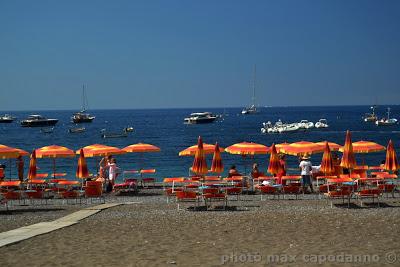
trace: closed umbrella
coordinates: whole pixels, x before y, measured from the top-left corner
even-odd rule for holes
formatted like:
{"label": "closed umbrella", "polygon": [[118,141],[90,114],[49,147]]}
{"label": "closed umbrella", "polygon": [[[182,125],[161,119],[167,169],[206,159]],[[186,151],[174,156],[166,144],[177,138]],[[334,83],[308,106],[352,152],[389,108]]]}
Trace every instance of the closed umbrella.
{"label": "closed umbrella", "polygon": [[399,164],[398,163],[396,154],[392,140],[390,140],[387,147],[385,164],[384,165],[384,169],[388,171],[397,172],[400,168]]}
{"label": "closed umbrella", "polygon": [[197,149],[192,166],[192,171],[197,174],[199,175],[203,175],[207,174],[208,170],[206,161],[205,154],[203,148],[203,144],[202,139],[199,135],[198,141],[198,145]]}
{"label": "closed umbrella", "polygon": [[271,153],[269,162],[268,171],[270,173],[275,176],[276,175],[282,170],[282,166],[277,152],[275,144],[273,144],[270,149]]}
{"label": "closed umbrella", "polygon": [[224,169],[223,162],[222,164],[221,152],[218,143],[215,144],[215,149],[212,161],[211,170],[212,172],[217,173],[222,173]]}
{"label": "closed umbrella", "polygon": [[83,179],[88,177],[89,175],[88,168],[87,166],[85,157],[83,149],[80,149],[80,158],[79,156],[78,164],[76,172],[76,177],[79,178]]}
{"label": "closed umbrella", "polygon": [[34,149],[30,157],[30,161],[28,175],[28,179],[31,180],[35,179],[36,177],[37,172],[36,159],[36,152]]}
{"label": "closed umbrella", "polygon": [[334,173],[335,171],[333,160],[329,144],[328,142],[325,142],[325,148],[322,159],[320,170],[321,171],[326,175],[330,175]]}
{"label": "closed umbrella", "polygon": [[347,129],[345,142],[343,150],[343,154],[340,165],[341,167],[346,168],[350,170],[354,168],[356,165],[355,157],[354,155],[351,138],[351,133]]}

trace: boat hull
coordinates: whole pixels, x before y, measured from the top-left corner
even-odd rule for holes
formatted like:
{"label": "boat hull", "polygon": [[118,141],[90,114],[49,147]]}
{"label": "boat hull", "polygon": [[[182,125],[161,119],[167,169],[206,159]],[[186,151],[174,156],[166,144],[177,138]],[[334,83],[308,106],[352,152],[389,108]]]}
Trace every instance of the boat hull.
{"label": "boat hull", "polygon": [[15,119],[0,119],[0,123],[12,123],[14,120]]}
{"label": "boat hull", "polygon": [[188,119],[184,121],[187,122],[189,124],[200,124],[211,123],[215,121],[217,119],[215,118],[208,118],[206,119],[196,119],[198,120],[194,119],[195,120]]}
{"label": "boat hull", "polygon": [[86,118],[72,118],[72,122],[75,123],[89,123],[93,121],[95,117],[88,117]]}
{"label": "boat hull", "polygon": [[49,119],[47,120],[43,120],[39,121],[31,120],[33,121],[27,120],[21,121],[21,126],[24,127],[38,127],[49,126],[53,126],[57,124],[58,120],[59,119]]}

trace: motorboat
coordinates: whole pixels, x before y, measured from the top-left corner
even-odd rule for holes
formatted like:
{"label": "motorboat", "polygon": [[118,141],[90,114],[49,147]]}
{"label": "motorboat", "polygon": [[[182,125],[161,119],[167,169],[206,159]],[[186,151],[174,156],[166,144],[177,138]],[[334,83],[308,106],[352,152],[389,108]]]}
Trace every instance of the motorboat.
{"label": "motorboat", "polygon": [[71,118],[71,119],[73,123],[85,123],[92,122],[95,118],[95,116],[93,116],[88,113],[86,113],[87,99],[85,92],[85,85],[83,85],[82,94],[82,108],[80,112],[75,112]]}
{"label": "motorboat", "polygon": [[15,117],[12,116],[8,114],[4,114],[3,116],[0,116],[0,123],[10,123],[14,121]]}
{"label": "motorboat", "polygon": [[297,124],[299,128],[300,129],[307,130],[313,128],[314,128],[314,123],[312,122],[307,121],[309,120],[302,120]]}
{"label": "motorboat", "polygon": [[210,112],[202,112],[200,113],[192,113],[189,115],[191,116],[184,119],[184,122],[188,124],[197,124],[210,123],[214,122],[217,118],[218,117]]}
{"label": "motorboat", "polygon": [[86,128],[84,127],[78,127],[74,128],[70,128],[68,131],[70,133],[81,133],[86,131]]}
{"label": "motorboat", "polygon": [[250,114],[254,114],[258,113],[257,107],[255,105],[251,105],[251,106],[245,108],[240,112],[244,115]]}
{"label": "motorboat", "polygon": [[125,127],[123,130],[126,132],[133,132],[134,130],[134,128],[132,127]]}
{"label": "motorboat", "polygon": [[394,118],[390,118],[390,108],[388,108],[387,114],[387,118],[383,118],[379,120],[378,120],[375,122],[377,126],[390,126],[396,124],[397,124],[398,120]]}
{"label": "motorboat", "polygon": [[127,132],[123,131],[122,133],[107,133],[105,132],[101,134],[101,137],[104,138],[121,138],[128,137],[128,136]]}
{"label": "motorboat", "polygon": [[321,119],[317,122],[316,122],[314,126],[316,127],[314,128],[328,128],[329,126],[326,119]]}
{"label": "motorboat", "polygon": [[372,106],[369,108],[373,111],[370,113],[366,113],[364,117],[364,121],[367,122],[376,122],[378,119],[377,115],[375,113],[376,106]]}
{"label": "motorboat", "polygon": [[273,125],[269,120],[267,123],[263,123],[263,128],[261,128],[261,132],[264,133],[274,134],[277,133],[284,133],[295,132],[299,130],[297,123],[291,123],[287,124],[283,123],[280,119]]}
{"label": "motorboat", "polygon": [[21,126],[24,127],[35,127],[52,126],[56,125],[58,121],[58,119],[50,119],[46,118],[41,115],[34,114],[36,115],[29,115],[27,119],[21,121]]}

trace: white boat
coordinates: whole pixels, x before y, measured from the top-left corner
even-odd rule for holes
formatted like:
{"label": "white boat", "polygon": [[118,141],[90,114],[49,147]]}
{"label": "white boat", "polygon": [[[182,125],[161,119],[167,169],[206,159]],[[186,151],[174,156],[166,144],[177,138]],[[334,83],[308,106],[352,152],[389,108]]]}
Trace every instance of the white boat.
{"label": "white boat", "polygon": [[267,123],[263,123],[263,128],[261,128],[261,132],[264,133],[274,134],[275,133],[284,133],[295,132],[299,130],[297,123],[293,123],[287,124],[284,123],[280,120],[279,120],[273,125],[269,120]]}
{"label": "white boat", "polygon": [[383,118],[379,120],[378,120],[375,122],[377,126],[390,126],[396,124],[397,124],[398,120],[394,118],[390,118],[390,108],[388,108],[387,114],[387,118]]}
{"label": "white boat", "polygon": [[329,126],[326,119],[320,119],[319,121],[315,123],[315,128],[328,128]]}
{"label": "white boat", "polygon": [[86,113],[87,100],[85,92],[85,85],[83,85],[82,94],[82,107],[81,111],[74,114],[73,115],[71,118],[72,122],[75,123],[79,123],[92,122],[95,118],[95,116],[93,116],[88,113]]}
{"label": "white boat", "polygon": [[314,128],[314,123],[312,122],[307,121],[309,120],[301,120],[299,124],[298,122],[297,126],[300,128],[298,129],[303,129],[307,130],[313,128]]}
{"label": "white boat", "polygon": [[364,117],[364,121],[367,122],[376,122],[378,119],[377,115],[375,113],[376,106],[374,105],[375,106],[371,106],[370,108],[372,111],[372,113],[366,113]]}
{"label": "white boat", "polygon": [[198,112],[196,113],[192,113],[191,112],[190,117],[185,118],[184,121],[187,124],[197,124],[210,123],[214,122],[217,118],[218,117],[210,112]]}
{"label": "white boat", "polygon": [[3,116],[0,116],[0,123],[10,123],[14,121],[15,117],[12,116],[8,114],[4,114]]}
{"label": "white boat", "polygon": [[249,106],[244,108],[241,112],[241,114],[245,115],[256,114],[259,112],[256,106],[255,100],[256,101],[255,95],[256,81],[256,65],[254,65],[253,88],[252,105]]}

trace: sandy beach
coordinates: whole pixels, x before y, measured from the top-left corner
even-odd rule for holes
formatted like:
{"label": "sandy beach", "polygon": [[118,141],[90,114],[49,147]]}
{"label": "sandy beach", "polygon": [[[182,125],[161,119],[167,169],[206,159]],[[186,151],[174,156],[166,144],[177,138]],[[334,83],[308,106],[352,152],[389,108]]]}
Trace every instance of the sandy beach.
{"label": "sandy beach", "polygon": [[[136,197],[111,198],[106,201],[139,201],[140,203],[114,207],[83,220],[76,225],[26,240],[19,243],[0,248],[0,266],[175,266],[284,266],[290,263],[291,266],[302,266],[306,264],[313,266],[360,266],[366,263],[370,266],[398,266],[399,262],[393,255],[400,255],[398,236],[400,232],[398,225],[400,201],[388,199],[380,208],[372,204],[360,209],[358,205],[347,206],[337,205],[332,208],[323,200],[319,200],[315,195],[306,195],[303,200],[268,200],[260,201],[260,195],[245,195],[242,201],[230,200],[228,210],[193,211],[186,208],[192,205],[187,204],[178,211],[176,203],[167,203],[160,190],[150,194]],[[37,222],[53,220],[84,207],[79,205],[65,205],[59,208],[47,207],[18,209],[14,211],[1,213],[0,230],[4,231]],[[356,263],[356,256],[363,257],[361,263]]]}

